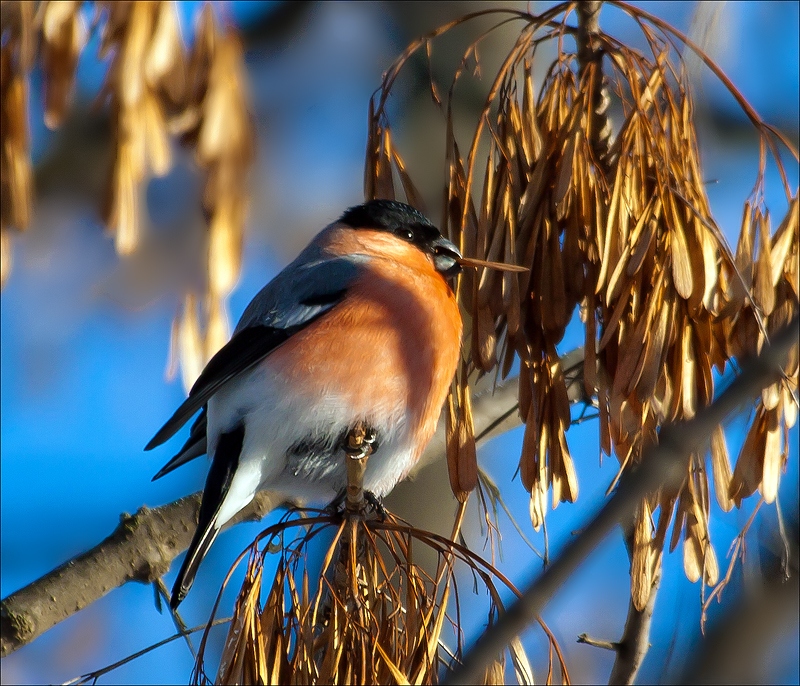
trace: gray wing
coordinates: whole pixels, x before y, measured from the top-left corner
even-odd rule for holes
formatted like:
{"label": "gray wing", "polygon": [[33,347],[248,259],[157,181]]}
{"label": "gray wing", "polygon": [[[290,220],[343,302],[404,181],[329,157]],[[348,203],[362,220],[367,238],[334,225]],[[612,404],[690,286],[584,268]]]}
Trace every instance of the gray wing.
{"label": "gray wing", "polygon": [[188,397],[145,447],[149,450],[167,441],[227,382],[258,363],[292,336],[332,309],[344,298],[348,288],[362,271],[362,265],[370,258],[360,255],[343,257],[314,259],[313,244],[257,294],[245,310],[230,341],[211,359],[193,386]]}

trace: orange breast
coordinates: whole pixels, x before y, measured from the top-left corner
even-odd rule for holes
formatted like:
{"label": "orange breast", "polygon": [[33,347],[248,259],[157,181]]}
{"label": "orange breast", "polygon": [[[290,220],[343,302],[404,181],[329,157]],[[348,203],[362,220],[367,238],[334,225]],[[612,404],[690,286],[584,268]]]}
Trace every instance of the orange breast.
{"label": "orange breast", "polygon": [[[402,415],[421,452],[432,435],[458,361],[462,326],[460,314],[452,291],[424,253],[402,247],[400,255],[378,255],[367,266],[364,274],[349,290],[346,299],[329,313],[293,337],[291,346],[280,347],[269,359],[296,391],[309,394],[311,402],[325,402],[326,398],[345,401],[359,417],[379,422]],[[356,252],[349,246],[341,246],[344,251]]]}

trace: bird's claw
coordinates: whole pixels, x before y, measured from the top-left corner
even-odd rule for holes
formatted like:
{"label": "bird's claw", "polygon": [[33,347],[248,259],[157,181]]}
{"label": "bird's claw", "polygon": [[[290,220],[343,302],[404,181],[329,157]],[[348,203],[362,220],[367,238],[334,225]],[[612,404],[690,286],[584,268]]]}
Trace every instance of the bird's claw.
{"label": "bird's claw", "polygon": [[369,491],[364,491],[364,495],[365,499],[382,523],[387,518],[387,512],[382,502],[382,499],[377,496],[373,493]]}
{"label": "bird's claw", "polygon": [[360,443],[356,446],[351,446],[348,442],[344,447],[345,452],[350,458],[360,460],[370,455],[377,450],[377,434],[375,430],[371,428],[366,428],[364,436],[360,438]]}
{"label": "bird's claw", "polygon": [[[385,521],[387,516],[387,512],[382,502],[382,499],[366,489],[363,493],[366,504],[376,515],[380,521]],[[347,492],[344,488],[324,509],[325,513],[331,516],[339,516],[343,515],[347,507],[343,506],[346,498]],[[364,506],[364,511],[368,508]]]}

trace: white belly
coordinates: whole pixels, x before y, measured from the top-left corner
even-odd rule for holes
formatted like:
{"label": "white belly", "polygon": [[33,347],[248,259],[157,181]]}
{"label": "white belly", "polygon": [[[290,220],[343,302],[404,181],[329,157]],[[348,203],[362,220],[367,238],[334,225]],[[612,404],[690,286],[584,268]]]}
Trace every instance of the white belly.
{"label": "white belly", "polygon": [[263,364],[229,382],[208,401],[208,447],[210,456],[214,453],[220,434],[231,430],[243,422],[245,429],[243,446],[234,478],[219,514],[220,524],[228,520],[261,489],[275,490],[313,504],[326,504],[347,486],[345,454],[341,448],[310,455],[303,455],[302,442],[318,444],[327,436],[332,447],[357,421],[364,421],[377,432],[378,447],[367,463],[364,482],[365,489],[379,496],[385,495],[409,471],[416,457],[404,399],[398,398],[364,412],[326,388],[286,383],[268,364]]}

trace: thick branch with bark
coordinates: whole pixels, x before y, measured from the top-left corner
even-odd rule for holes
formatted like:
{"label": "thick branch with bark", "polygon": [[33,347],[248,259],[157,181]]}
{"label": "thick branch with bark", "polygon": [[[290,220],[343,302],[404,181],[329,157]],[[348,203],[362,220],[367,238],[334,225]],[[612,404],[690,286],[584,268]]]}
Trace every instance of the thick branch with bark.
{"label": "thick branch with bark", "polygon": [[[92,549],[68,561],[43,577],[5,598],[0,609],[0,656],[4,657],[20,647],[32,641],[48,629],[102,597],[112,590],[130,581],[151,583],[167,572],[173,559],[188,547],[196,526],[201,494],[196,493],[155,509],[143,507],[134,515],[123,514],[114,532]],[[285,501],[282,495],[272,492],[262,492],[228,524],[260,519]]]}
{"label": "thick branch with bark", "polygon": [[[0,611],[0,656],[4,657],[116,588],[130,581],[151,583],[166,573],[175,557],[188,548],[196,526],[201,494],[196,493],[155,509],[143,507],[134,515],[123,514],[114,532],[99,544],[4,599]],[[473,408],[476,433],[485,441],[520,424],[516,393],[518,382],[514,376],[493,387],[490,376],[478,383]],[[224,528],[245,521],[257,521],[286,501],[282,495],[264,490]],[[419,466],[444,458],[444,429],[443,422]],[[580,367],[581,352],[579,348],[564,356]],[[582,378],[570,378],[571,387],[582,389]]]}

